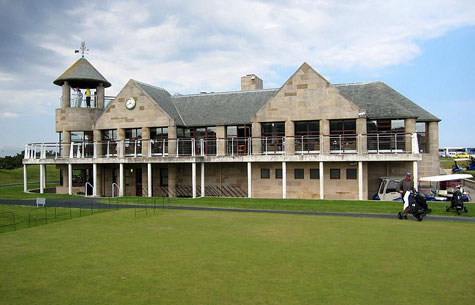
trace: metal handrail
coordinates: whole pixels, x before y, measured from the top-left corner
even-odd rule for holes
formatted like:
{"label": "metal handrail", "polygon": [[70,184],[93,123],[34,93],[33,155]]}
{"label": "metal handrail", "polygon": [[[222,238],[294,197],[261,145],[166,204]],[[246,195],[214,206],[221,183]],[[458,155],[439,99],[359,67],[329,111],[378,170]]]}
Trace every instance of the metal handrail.
{"label": "metal handrail", "polygon": [[87,193],[88,187],[87,188],[88,184],[92,189],[92,193],[91,196],[95,193],[95,189],[93,185],[91,183],[87,182],[85,184],[85,197],[88,197],[88,191]]}
{"label": "metal handrail", "polygon": [[116,197],[114,195],[114,186],[116,186],[119,194],[120,194],[120,188],[118,184],[116,183],[112,183],[111,187],[112,185],[112,189],[111,196],[112,198]]}

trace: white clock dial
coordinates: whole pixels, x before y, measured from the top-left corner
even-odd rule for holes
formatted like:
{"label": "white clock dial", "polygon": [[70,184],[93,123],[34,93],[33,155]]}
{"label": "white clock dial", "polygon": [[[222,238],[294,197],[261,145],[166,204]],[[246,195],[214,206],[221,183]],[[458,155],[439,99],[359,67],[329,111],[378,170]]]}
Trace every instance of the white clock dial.
{"label": "white clock dial", "polygon": [[134,108],[136,106],[136,102],[134,98],[132,97],[130,97],[125,103],[126,108],[130,110]]}

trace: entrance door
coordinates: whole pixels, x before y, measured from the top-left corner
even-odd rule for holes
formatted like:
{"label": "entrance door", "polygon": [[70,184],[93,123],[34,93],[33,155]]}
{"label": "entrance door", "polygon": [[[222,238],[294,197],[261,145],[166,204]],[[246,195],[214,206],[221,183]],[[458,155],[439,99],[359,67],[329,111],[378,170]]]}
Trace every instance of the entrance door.
{"label": "entrance door", "polygon": [[142,187],[143,189],[142,180],[142,168],[136,168],[135,173],[136,171],[136,196],[142,196]]}

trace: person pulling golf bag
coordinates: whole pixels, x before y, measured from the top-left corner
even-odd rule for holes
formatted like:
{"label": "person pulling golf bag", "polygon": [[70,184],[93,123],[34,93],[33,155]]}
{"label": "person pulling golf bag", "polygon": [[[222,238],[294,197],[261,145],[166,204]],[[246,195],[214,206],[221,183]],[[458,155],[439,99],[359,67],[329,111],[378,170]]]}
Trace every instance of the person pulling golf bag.
{"label": "person pulling golf bag", "polygon": [[407,214],[409,213],[413,215],[418,221],[422,221],[426,214],[430,213],[431,211],[427,204],[425,197],[421,195],[415,190],[411,190],[406,192],[403,197],[404,203],[403,212],[398,212],[398,219],[407,219]]}

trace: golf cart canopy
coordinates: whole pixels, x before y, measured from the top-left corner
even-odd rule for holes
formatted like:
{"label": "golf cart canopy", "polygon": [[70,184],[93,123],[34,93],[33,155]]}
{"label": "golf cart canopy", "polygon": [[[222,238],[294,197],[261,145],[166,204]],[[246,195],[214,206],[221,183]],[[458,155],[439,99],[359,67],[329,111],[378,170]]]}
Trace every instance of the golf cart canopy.
{"label": "golf cart canopy", "polygon": [[446,181],[459,180],[473,178],[473,176],[469,174],[451,174],[449,175],[441,175],[437,176],[423,177],[419,179],[419,181],[430,182],[437,182]]}

